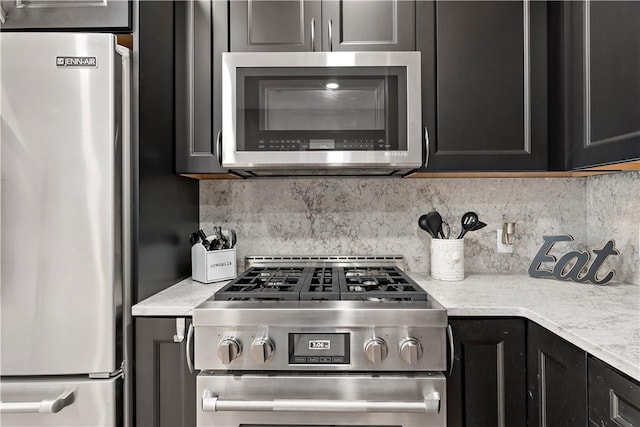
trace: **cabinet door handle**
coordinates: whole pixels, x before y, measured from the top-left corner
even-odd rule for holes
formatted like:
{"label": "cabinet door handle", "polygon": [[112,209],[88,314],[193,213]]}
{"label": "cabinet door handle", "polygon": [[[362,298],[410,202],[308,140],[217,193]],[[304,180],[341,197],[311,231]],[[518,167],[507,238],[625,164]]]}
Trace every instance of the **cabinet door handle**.
{"label": "cabinet door handle", "polygon": [[216,153],[218,158],[219,166],[222,166],[222,134],[221,130],[218,130],[216,141],[216,147],[217,153]]}
{"label": "cabinet door handle", "polygon": [[451,325],[447,325],[447,333],[449,344],[450,350],[450,354],[449,367],[448,374],[449,378],[452,374],[452,373],[454,366],[455,359],[454,354],[454,348],[455,350],[453,335]]}
{"label": "cabinet door handle", "polygon": [[316,51],[315,42],[315,18],[311,18],[310,29],[311,45],[311,49],[314,53]]}
{"label": "cabinet door handle", "polygon": [[430,147],[429,142],[429,136],[427,127],[425,125],[424,129],[425,141],[425,150],[426,154],[425,161],[425,169],[428,165],[429,157],[430,153],[429,151]]}
{"label": "cabinet door handle", "polygon": [[52,414],[57,413],[67,406],[73,404],[75,400],[75,396],[73,391],[68,391],[63,393],[54,399],[47,399],[39,401],[27,402],[0,402],[0,413],[48,413]]}
{"label": "cabinet door handle", "polygon": [[184,341],[185,323],[185,318],[176,318],[176,333],[173,338],[174,342],[179,343]]}
{"label": "cabinet door handle", "polygon": [[328,37],[329,51],[331,51],[333,50],[332,41],[332,21],[330,18],[328,21]]}
{"label": "cabinet door handle", "polygon": [[186,345],[186,359],[187,365],[189,372],[193,374],[194,370],[194,365],[192,357],[191,347],[191,343],[193,336],[193,324],[190,324],[188,329]]}

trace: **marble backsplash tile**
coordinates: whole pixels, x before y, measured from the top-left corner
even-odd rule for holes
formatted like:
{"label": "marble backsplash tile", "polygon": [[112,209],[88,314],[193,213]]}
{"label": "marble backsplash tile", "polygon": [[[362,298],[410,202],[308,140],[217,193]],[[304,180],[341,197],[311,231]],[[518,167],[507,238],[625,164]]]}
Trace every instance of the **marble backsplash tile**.
{"label": "marble backsplash tile", "polygon": [[[438,210],[452,226],[452,235],[459,232],[461,214],[472,209],[489,225],[485,229],[468,234],[465,240],[465,268],[467,272],[508,273],[525,273],[545,234],[572,234],[576,241],[559,247],[557,252],[586,247],[588,240],[586,221],[587,180],[564,178],[494,179],[373,179],[285,179],[236,181],[214,180],[200,182],[200,223],[207,231],[215,224],[237,228],[238,234],[237,252],[242,270],[245,255],[404,255],[411,271],[429,271],[430,237],[416,225],[419,216],[431,210]],[[496,250],[496,231],[504,220],[517,221],[514,254],[498,254]]]}
{"label": "marble backsplash tile", "polygon": [[599,249],[609,240],[615,240],[615,246],[620,252],[620,256],[609,257],[602,269],[616,270],[617,279],[640,285],[640,171],[630,171],[614,174],[590,177],[586,178],[587,225],[589,247]]}

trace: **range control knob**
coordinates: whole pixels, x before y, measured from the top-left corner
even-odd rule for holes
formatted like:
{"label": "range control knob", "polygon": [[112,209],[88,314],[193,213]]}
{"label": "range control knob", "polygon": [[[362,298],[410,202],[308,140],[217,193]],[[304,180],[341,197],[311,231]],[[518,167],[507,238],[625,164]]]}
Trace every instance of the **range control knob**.
{"label": "range control knob", "polygon": [[274,344],[270,339],[266,338],[259,338],[254,340],[251,346],[251,354],[254,360],[259,363],[263,364],[268,362],[271,358],[275,350]]}
{"label": "range control knob", "polygon": [[407,338],[400,342],[399,347],[399,352],[402,359],[410,365],[415,365],[419,360],[422,356],[423,352],[422,346],[418,340],[414,338]]}
{"label": "range control knob", "polygon": [[384,340],[376,337],[369,340],[365,343],[364,350],[365,356],[368,361],[374,365],[378,365],[386,358],[388,353],[388,349],[386,344]]}
{"label": "range control knob", "polygon": [[237,358],[241,353],[241,347],[240,342],[233,338],[225,338],[218,344],[217,351],[218,356],[223,364],[227,365]]}

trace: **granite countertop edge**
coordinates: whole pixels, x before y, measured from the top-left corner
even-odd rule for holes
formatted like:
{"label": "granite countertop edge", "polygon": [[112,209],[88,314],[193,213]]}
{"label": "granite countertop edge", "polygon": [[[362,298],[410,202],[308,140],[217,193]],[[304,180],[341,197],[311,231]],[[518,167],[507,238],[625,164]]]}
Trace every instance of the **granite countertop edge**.
{"label": "granite countertop edge", "polygon": [[[432,298],[445,307],[450,317],[485,317],[489,316],[522,317],[536,323],[640,382],[640,286],[631,284],[617,284],[608,290],[605,286],[579,284],[532,278],[526,275],[488,274],[473,274],[459,282],[444,282],[431,279],[428,274],[409,272],[409,276],[428,292]],[[195,307],[209,298],[227,282],[204,284],[188,278],[132,306],[132,316],[173,317],[190,317]],[[613,315],[606,310],[618,310],[622,315],[622,319]],[[629,343],[616,351],[610,347],[621,346],[621,340]],[[619,335],[611,334],[611,330],[620,331]],[[616,320],[621,324],[616,327]]]}

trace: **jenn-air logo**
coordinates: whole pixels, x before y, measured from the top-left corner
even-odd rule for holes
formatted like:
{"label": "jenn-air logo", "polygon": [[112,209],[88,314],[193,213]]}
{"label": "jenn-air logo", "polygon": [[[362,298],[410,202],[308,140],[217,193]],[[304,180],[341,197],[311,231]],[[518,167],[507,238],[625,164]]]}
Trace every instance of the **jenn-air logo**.
{"label": "jenn-air logo", "polygon": [[97,68],[97,57],[84,57],[76,56],[72,57],[66,56],[57,56],[56,59],[56,67],[86,67]]}

